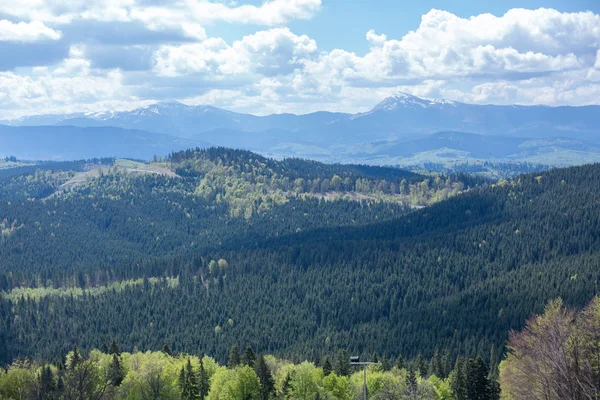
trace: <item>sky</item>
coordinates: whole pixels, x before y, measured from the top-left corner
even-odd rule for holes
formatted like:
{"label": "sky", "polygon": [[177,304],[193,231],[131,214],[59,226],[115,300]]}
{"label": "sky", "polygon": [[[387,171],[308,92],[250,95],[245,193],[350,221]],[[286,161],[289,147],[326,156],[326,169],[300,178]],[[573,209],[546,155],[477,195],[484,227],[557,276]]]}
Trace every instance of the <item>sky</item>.
{"label": "sky", "polygon": [[161,101],[177,100],[190,105],[203,104],[260,115],[285,112],[302,113],[322,111],[364,112],[386,97],[396,92],[480,104],[600,105],[600,0],[522,0],[518,1],[426,0],[105,0],[0,0],[0,120],[30,114],[127,110]]}

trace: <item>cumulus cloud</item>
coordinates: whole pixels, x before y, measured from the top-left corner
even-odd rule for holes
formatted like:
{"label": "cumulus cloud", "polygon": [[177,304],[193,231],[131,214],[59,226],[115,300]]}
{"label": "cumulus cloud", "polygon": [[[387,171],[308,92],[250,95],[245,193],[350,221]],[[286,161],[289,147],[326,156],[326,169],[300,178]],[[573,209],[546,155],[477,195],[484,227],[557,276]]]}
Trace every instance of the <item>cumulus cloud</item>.
{"label": "cumulus cloud", "polygon": [[378,35],[373,31],[367,32],[367,39],[373,46],[365,56],[359,57],[351,52],[336,50],[323,56],[310,67],[312,71],[324,71],[330,78],[350,82],[358,80],[375,84],[396,83],[400,80],[413,79],[444,79],[479,76],[490,78],[512,76],[519,78],[521,73],[547,73],[581,68],[589,65],[600,44],[600,16],[590,12],[578,13],[563,13],[547,9],[530,10],[514,9],[499,17],[487,13],[466,19],[447,12],[434,9],[424,15],[418,29],[410,32],[400,39],[388,39],[383,35]]}
{"label": "cumulus cloud", "polygon": [[13,23],[13,22],[6,20],[0,20],[0,41],[9,41],[30,42],[44,40],[56,40],[60,39],[62,35],[60,31],[57,31],[48,27],[39,21]]}
{"label": "cumulus cloud", "polygon": [[321,0],[269,0],[258,6],[251,5],[229,6],[222,3],[204,0],[196,1],[183,0],[169,1],[143,0],[72,0],[68,1],[58,0],[32,0],[25,2],[15,2],[8,0],[0,0],[0,13],[32,21],[60,24],[68,24],[79,20],[109,22],[142,22],[149,30],[158,31],[179,28],[189,37],[202,39],[206,36],[202,24],[220,21],[225,22],[264,25],[268,26],[281,25],[295,19],[309,19],[321,8]]}
{"label": "cumulus cloud", "polygon": [[265,76],[285,75],[302,66],[302,62],[317,52],[316,42],[305,35],[299,36],[293,33],[287,28],[276,28],[246,36],[230,45],[221,39],[210,38],[199,43],[178,46],[164,45],[155,53],[155,70],[159,75],[174,76],[185,74],[202,74],[213,79],[223,79],[233,76],[241,76],[251,74],[259,74]]}
{"label": "cumulus cloud", "polygon": [[[246,112],[308,112],[322,109],[353,112],[366,110],[383,98],[399,90],[425,97],[442,97],[473,103],[576,105],[598,103],[600,90],[600,16],[591,12],[565,13],[543,8],[536,10],[513,9],[502,15],[483,14],[464,19],[446,11],[432,10],[422,16],[420,26],[400,37],[391,37],[380,31],[370,30],[364,35],[368,47],[366,53],[356,53],[350,48],[339,48],[328,51],[319,50],[315,39],[284,26],[291,20],[311,17],[321,8],[321,0],[271,0],[258,5],[227,5],[222,2],[202,0],[99,0],[93,1],[31,0],[28,5],[0,0],[0,13],[35,23],[61,35],[53,43],[71,47],[69,54],[57,64],[39,66],[34,74],[20,75],[13,71],[2,74],[0,108],[18,107],[37,110],[57,102],[65,107],[71,100],[89,108],[98,108],[100,104],[122,104],[176,97],[194,104],[205,103]],[[255,33],[233,40],[210,36],[204,27],[216,22],[261,25]],[[22,95],[9,93],[4,88],[22,86]],[[80,29],[88,31],[87,39],[76,40]]]}
{"label": "cumulus cloud", "polygon": [[130,107],[141,102],[131,94],[131,90],[123,85],[123,74],[118,70],[110,70],[98,71],[91,68],[90,62],[85,59],[85,49],[79,46],[75,46],[70,49],[69,57],[54,67],[39,67],[33,68],[31,74],[23,75],[11,71],[5,72],[0,72],[0,107],[6,116],[20,116],[24,110],[34,110],[38,113],[72,112],[79,111],[98,111],[108,108],[116,108]]}

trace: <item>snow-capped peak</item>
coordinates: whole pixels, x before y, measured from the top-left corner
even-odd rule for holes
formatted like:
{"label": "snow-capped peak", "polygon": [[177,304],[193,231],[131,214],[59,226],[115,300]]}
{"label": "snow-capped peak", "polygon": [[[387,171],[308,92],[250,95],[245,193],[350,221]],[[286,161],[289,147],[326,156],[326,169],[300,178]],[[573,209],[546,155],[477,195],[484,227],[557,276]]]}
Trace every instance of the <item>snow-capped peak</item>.
{"label": "snow-capped peak", "polygon": [[372,111],[383,110],[390,111],[402,107],[415,107],[426,108],[437,105],[455,105],[456,103],[450,100],[430,98],[422,98],[403,92],[399,92],[385,99],[374,107]]}

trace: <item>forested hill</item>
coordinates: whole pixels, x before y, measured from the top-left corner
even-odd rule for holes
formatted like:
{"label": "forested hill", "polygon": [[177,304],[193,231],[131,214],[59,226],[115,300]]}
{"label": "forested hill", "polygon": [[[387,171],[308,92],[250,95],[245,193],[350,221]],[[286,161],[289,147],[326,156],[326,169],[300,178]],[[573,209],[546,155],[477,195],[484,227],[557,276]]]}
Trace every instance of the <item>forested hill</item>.
{"label": "forested hill", "polygon": [[[600,166],[592,165],[523,176],[494,185],[455,177],[425,177],[394,170],[352,166],[330,166],[298,160],[272,161],[247,152],[215,149],[178,153],[150,165],[120,160],[96,173],[40,172],[6,179],[0,183],[2,223],[0,284],[2,288],[0,337],[5,361],[18,356],[38,356],[52,361],[76,345],[88,350],[116,339],[126,349],[159,349],[166,343],[176,351],[213,354],[222,361],[233,343],[249,344],[258,351],[314,360],[343,348],[356,353],[431,357],[436,349],[464,355],[488,354],[492,343],[501,349],[510,328],[520,328],[530,313],[539,311],[548,299],[562,296],[568,304],[585,304],[594,293],[599,273],[600,207]],[[40,197],[25,190],[37,181],[55,190]],[[408,205],[419,204],[431,206],[411,213]],[[485,186],[464,192],[471,185]]]}

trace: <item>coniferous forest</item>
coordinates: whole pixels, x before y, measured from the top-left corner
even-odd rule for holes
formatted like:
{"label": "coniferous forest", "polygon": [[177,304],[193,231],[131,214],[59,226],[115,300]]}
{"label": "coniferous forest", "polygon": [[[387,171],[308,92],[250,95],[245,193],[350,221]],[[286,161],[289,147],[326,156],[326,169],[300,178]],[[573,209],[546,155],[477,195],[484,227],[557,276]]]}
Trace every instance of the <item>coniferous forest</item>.
{"label": "coniferous forest", "polygon": [[[317,398],[351,399],[362,394],[362,372],[345,364],[351,354],[380,364],[369,369],[368,393],[383,399],[494,399],[502,392],[514,399],[597,398],[596,344],[597,284],[600,273],[600,165],[591,165],[531,173],[495,182],[466,174],[414,173],[398,169],[352,165],[330,165],[298,159],[273,160],[245,151],[214,148],[179,152],[148,164],[130,160],[89,160],[65,165],[50,163],[0,176],[0,363],[7,366],[0,379],[0,398],[136,398],[226,399]],[[564,372],[560,377],[544,374],[555,367]],[[522,391],[525,382],[534,378],[530,393]],[[545,336],[547,326],[558,326],[556,334]],[[551,356],[561,348],[569,348],[569,353]]]}

